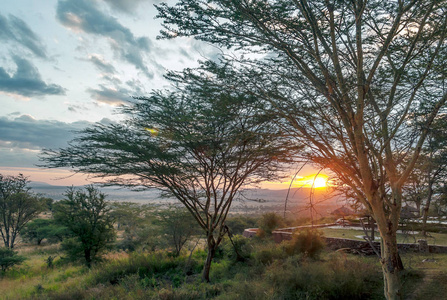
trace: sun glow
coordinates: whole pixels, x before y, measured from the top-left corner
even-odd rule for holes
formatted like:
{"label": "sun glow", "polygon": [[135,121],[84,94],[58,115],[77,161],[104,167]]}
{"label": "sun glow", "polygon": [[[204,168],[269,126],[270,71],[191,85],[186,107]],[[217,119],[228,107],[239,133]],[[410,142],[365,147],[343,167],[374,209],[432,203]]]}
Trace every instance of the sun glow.
{"label": "sun glow", "polygon": [[327,187],[328,176],[323,174],[315,174],[311,175],[299,178],[296,178],[293,183],[293,187],[303,187],[312,188],[310,187],[317,188],[322,188]]}

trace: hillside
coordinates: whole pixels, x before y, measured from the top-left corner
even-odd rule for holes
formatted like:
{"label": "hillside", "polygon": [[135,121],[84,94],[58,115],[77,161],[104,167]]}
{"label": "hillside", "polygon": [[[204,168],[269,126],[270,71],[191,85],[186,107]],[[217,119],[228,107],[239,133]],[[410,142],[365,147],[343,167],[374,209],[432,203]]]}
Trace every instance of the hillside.
{"label": "hillside", "polygon": [[[309,207],[310,188],[292,188],[289,193],[288,189],[280,190],[258,189],[247,189],[238,194],[234,202],[231,212],[236,213],[256,214],[273,211],[283,215],[286,197],[287,199],[287,210],[289,214],[298,214],[302,217],[309,217]],[[176,199],[170,198],[162,197],[160,192],[156,190],[138,191],[132,191],[128,189],[113,187],[102,187],[100,190],[106,194],[108,200],[113,201],[143,203],[148,203],[164,205],[176,203]],[[312,199],[319,217],[326,216],[336,208],[344,204],[343,199],[330,193],[325,189],[316,189]],[[41,182],[31,182],[30,186],[34,192],[38,193],[55,200],[63,199],[67,186],[62,186],[52,185]]]}

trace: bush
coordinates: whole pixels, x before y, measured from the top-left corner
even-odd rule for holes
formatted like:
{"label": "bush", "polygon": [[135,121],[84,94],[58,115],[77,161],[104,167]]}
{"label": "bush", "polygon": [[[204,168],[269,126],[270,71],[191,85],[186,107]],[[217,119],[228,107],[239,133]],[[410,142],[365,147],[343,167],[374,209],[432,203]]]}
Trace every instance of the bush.
{"label": "bush", "polygon": [[382,282],[379,274],[380,270],[369,264],[354,260],[347,260],[337,255],[333,255],[328,261],[319,261],[297,260],[296,257],[291,257],[283,262],[277,261],[271,265],[266,271],[266,284],[271,286],[275,290],[276,298],[285,299],[375,299],[382,293]]}
{"label": "bush", "polygon": [[287,257],[287,255],[282,246],[283,245],[278,245],[272,242],[270,243],[260,244],[256,247],[254,253],[253,251],[252,257],[254,258],[254,262],[260,265],[266,265],[271,264],[274,260],[283,259]]}
{"label": "bush", "polygon": [[9,268],[15,265],[20,265],[24,260],[25,262],[26,258],[17,254],[16,252],[11,249],[3,247],[1,248],[0,249],[0,264],[2,271],[3,272],[4,272]]}
{"label": "bush", "polygon": [[[179,286],[184,281],[185,275],[188,271],[193,273],[200,272],[202,267],[194,261],[188,263],[185,257],[173,257],[163,253],[153,253],[151,254],[132,254],[127,258],[118,260],[105,264],[94,272],[92,276],[93,284],[118,284],[126,277],[130,275],[137,274],[144,284],[158,285],[158,280],[175,286]],[[157,281],[156,283],[153,278]]]}
{"label": "bush", "polygon": [[223,251],[224,255],[232,261],[243,261],[250,258],[251,254],[253,250],[253,246],[250,243],[251,241],[241,235],[233,235],[231,239],[232,239],[232,243],[228,237],[223,241],[220,247]]}
{"label": "bush", "polygon": [[83,190],[77,190],[72,187],[67,189],[65,195],[66,199],[58,202],[54,207],[55,213],[55,219],[57,223],[66,226],[73,238],[64,240],[62,246],[71,259],[84,259],[87,266],[90,268],[93,261],[101,260],[101,254],[111,246],[111,242],[115,239],[115,232],[113,226],[113,221],[110,215],[110,209],[105,199],[105,194],[102,193],[91,184]]}
{"label": "bush", "polygon": [[58,224],[52,219],[35,219],[27,224],[21,232],[21,236],[25,241],[34,242],[39,246],[44,238],[50,243],[56,243],[62,241],[65,237],[69,236],[69,232],[67,227]]}
{"label": "bush", "polygon": [[239,216],[232,216],[227,218],[225,222],[225,223],[228,227],[232,235],[240,234],[243,234],[244,230],[248,228],[252,228],[257,226],[257,218],[253,217],[243,216],[237,215]]}
{"label": "bush", "polygon": [[294,234],[291,241],[285,242],[285,250],[288,255],[303,254],[307,257],[316,258],[324,248],[325,245],[323,240],[322,233],[316,230],[304,230]]}
{"label": "bush", "polygon": [[261,237],[264,234],[268,236],[270,236],[275,229],[280,228],[285,226],[285,224],[283,220],[280,216],[273,212],[271,212],[262,215],[260,220],[258,222]]}

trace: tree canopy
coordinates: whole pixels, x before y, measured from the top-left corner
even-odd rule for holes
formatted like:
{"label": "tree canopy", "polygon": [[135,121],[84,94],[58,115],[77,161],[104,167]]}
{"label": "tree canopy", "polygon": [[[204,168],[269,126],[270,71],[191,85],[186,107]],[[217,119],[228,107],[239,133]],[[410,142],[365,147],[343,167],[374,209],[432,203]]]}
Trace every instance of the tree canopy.
{"label": "tree canopy", "polygon": [[110,242],[114,240],[115,236],[115,232],[113,226],[113,221],[109,213],[110,210],[105,199],[105,194],[101,193],[98,189],[91,185],[82,190],[77,190],[72,187],[68,189],[65,194],[65,199],[58,202],[54,208],[54,217],[57,223],[65,226],[69,233],[74,238],[65,239],[62,244],[62,248],[66,251],[71,259],[76,260],[83,258],[87,266],[90,268],[93,261],[100,259],[101,253],[108,248]]}
{"label": "tree canopy", "polygon": [[286,133],[276,124],[270,122],[275,116],[264,112],[257,103],[257,99],[249,94],[241,93],[236,90],[223,90],[213,84],[215,75],[195,74],[186,71],[182,73],[169,75],[176,88],[171,91],[155,91],[148,97],[140,97],[120,110],[128,117],[123,123],[104,125],[98,124],[81,132],[78,138],[72,142],[68,148],[44,151],[43,157],[46,167],[73,167],[78,172],[93,174],[110,184],[115,184],[139,189],[157,188],[180,201],[192,215],[207,236],[208,257],[204,267],[203,279],[208,281],[210,264],[216,249],[226,232],[224,224],[232,203],[240,189],[246,185],[258,183],[262,180],[275,178],[285,163],[291,160],[299,147],[289,143]]}
{"label": "tree canopy", "polygon": [[[349,186],[375,218],[382,238],[382,266],[385,278],[385,296],[389,299],[400,298],[399,273],[401,266],[397,250],[396,233],[402,205],[402,188],[415,165],[431,124],[438,114],[446,109],[447,91],[445,87],[447,48],[446,39],[447,1],[435,1],[395,0],[391,1],[365,0],[342,1],[334,0],[268,0],[258,1],[236,0],[180,0],[174,7],[162,2],[157,7],[165,28],[161,37],[170,38],[188,36],[232,50],[215,69],[224,70],[228,76],[220,78],[222,87],[244,90],[269,104],[271,109],[284,118],[298,143],[306,145],[305,157],[320,166],[331,170],[341,183]],[[210,72],[209,64],[201,67]]]}
{"label": "tree canopy", "polygon": [[27,186],[29,182],[26,177],[21,174],[17,176],[5,176],[0,173],[0,233],[4,243],[5,247],[13,249],[19,234],[26,224],[34,218],[41,212],[43,205],[39,197],[31,192],[29,187]]}

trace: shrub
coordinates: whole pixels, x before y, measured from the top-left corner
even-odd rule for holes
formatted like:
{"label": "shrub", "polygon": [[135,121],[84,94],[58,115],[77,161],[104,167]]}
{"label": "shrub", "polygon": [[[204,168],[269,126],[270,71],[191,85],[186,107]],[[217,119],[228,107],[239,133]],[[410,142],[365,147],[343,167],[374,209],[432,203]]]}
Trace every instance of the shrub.
{"label": "shrub", "polygon": [[202,266],[198,266],[193,262],[187,265],[186,258],[182,256],[178,257],[172,257],[162,253],[142,254],[137,254],[133,253],[127,258],[113,261],[103,265],[102,267],[94,271],[91,278],[93,284],[117,284],[123,280],[126,277],[133,274],[137,274],[144,284],[154,283],[152,277],[153,277],[161,281],[167,282],[174,286],[179,286],[184,279],[186,271],[190,270],[193,272],[198,270],[200,272]]}
{"label": "shrub", "polygon": [[324,242],[322,237],[322,233],[316,230],[303,230],[293,235],[292,240],[285,243],[285,250],[288,255],[303,254],[308,257],[312,258],[316,258],[319,254],[324,248]]}
{"label": "shrub", "polygon": [[284,222],[282,218],[274,212],[270,212],[262,215],[261,218],[258,223],[259,227],[261,233],[259,234],[265,233],[265,235],[270,236],[275,229],[279,228],[284,226]]}
{"label": "shrub", "polygon": [[231,233],[235,235],[238,234],[242,234],[246,228],[252,228],[257,226],[257,219],[254,217],[243,216],[237,215],[239,216],[232,216],[227,218],[225,222],[225,223],[228,227]]}
{"label": "shrub", "polygon": [[254,253],[253,251],[252,257],[254,258],[254,262],[261,265],[267,265],[278,259],[283,259],[287,257],[287,255],[282,246],[283,245],[278,245],[272,242],[270,243],[260,244],[256,247]]}
{"label": "shrub", "polygon": [[369,264],[356,260],[347,260],[339,256],[334,255],[328,261],[320,261],[298,260],[293,256],[283,262],[277,261],[269,266],[266,272],[266,289],[270,287],[274,289],[276,296],[272,298],[289,299],[374,299],[382,293],[382,282],[379,274],[380,270]]}
{"label": "shrub", "polygon": [[39,246],[44,238],[50,243],[56,243],[62,241],[65,237],[69,236],[69,232],[67,227],[58,224],[52,219],[35,219],[27,224],[21,232],[21,236],[25,241],[34,242]]}
{"label": "shrub", "polygon": [[231,239],[227,238],[223,241],[220,247],[224,253],[224,255],[232,261],[244,261],[250,257],[254,247],[250,243],[250,239],[245,238],[241,235],[233,235]]}
{"label": "shrub", "polygon": [[110,247],[111,243],[115,237],[115,232],[113,226],[113,221],[109,213],[110,210],[105,199],[105,194],[102,193],[91,184],[85,190],[77,190],[72,187],[67,189],[65,195],[66,199],[58,202],[54,208],[56,222],[67,227],[73,238],[64,240],[62,246],[71,259],[84,259],[87,266],[90,268],[93,261],[100,260],[102,252]]}
{"label": "shrub", "polygon": [[1,247],[3,248],[0,248],[0,264],[2,271],[3,272],[4,272],[9,268],[15,265],[20,265],[26,258],[17,254],[16,252],[11,249],[5,247]]}

